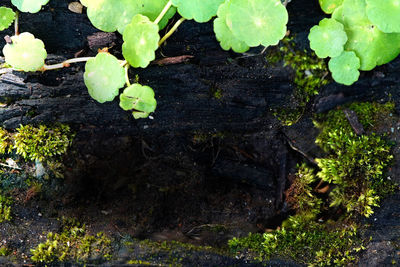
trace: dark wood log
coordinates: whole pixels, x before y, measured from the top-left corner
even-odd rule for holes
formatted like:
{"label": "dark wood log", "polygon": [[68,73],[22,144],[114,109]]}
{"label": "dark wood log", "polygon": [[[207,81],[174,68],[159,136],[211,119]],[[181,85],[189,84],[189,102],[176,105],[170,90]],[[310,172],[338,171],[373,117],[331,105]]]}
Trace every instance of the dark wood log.
{"label": "dark wood log", "polygon": [[[141,214],[146,209],[154,209],[154,215],[143,232],[147,233],[174,225],[196,222],[204,223],[241,219],[251,224],[261,223],[267,228],[269,219],[285,209],[282,198],[288,173],[293,172],[297,162],[304,161],[304,155],[290,148],[289,141],[312,158],[321,154],[314,142],[317,130],[312,127],[309,113],[295,126],[283,128],[273,114],[272,109],[289,105],[294,88],[292,69],[279,65],[270,65],[260,53],[261,48],[255,48],[242,55],[222,50],[213,33],[212,23],[200,24],[187,20],[160,50],[156,59],[186,55],[193,56],[186,62],[170,65],[152,65],[145,69],[131,69],[131,77],[138,75],[140,83],[151,86],[155,90],[158,106],[151,119],[134,120],[131,114],[120,109],[117,99],[111,103],[99,104],[89,96],[83,81],[84,64],[77,64],[61,70],[42,73],[8,73],[0,76],[0,102],[5,104],[0,109],[0,125],[11,130],[22,124],[50,124],[56,122],[71,124],[77,132],[75,163],[80,166],[66,174],[66,180],[75,195],[88,197],[92,191],[99,198],[114,199],[109,206],[121,200],[114,192],[126,188],[133,176],[143,188],[142,197],[152,199],[153,206],[131,207],[132,201],[128,201],[126,210],[121,210],[122,215],[129,212]],[[60,62],[77,54],[93,55],[96,49],[111,43],[113,52],[120,57],[121,35],[108,36],[106,43],[99,42],[99,31],[92,27],[85,15],[70,12],[67,7],[69,1],[52,0],[39,14],[21,14],[20,32],[28,31],[43,40],[49,53],[48,62]],[[308,105],[314,112],[325,112],[341,104],[357,100],[387,100],[392,98],[400,108],[400,59],[362,74],[360,81],[349,87],[339,85],[333,82],[320,90],[320,94]],[[318,1],[296,0],[288,5],[290,17],[289,28],[301,50],[308,47],[307,35],[310,28],[325,16],[318,7]],[[151,183],[186,188],[167,194],[147,190]],[[241,202],[234,207],[239,209],[225,217],[224,205],[236,201]],[[192,139],[204,134],[206,138],[198,147]],[[5,35],[12,35],[12,31],[8,30],[0,34],[1,41]],[[250,193],[252,204],[248,204],[247,197]]]}

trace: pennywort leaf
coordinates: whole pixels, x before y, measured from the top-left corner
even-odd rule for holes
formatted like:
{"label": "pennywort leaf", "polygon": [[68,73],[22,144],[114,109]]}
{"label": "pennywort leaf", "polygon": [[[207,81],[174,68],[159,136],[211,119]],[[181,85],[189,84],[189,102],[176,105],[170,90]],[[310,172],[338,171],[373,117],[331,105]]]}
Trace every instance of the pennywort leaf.
{"label": "pennywort leaf", "polygon": [[[131,19],[135,14],[140,14],[146,16],[152,21],[156,19],[168,2],[168,0],[137,0],[136,2],[137,2],[139,7],[136,13],[131,16]],[[160,30],[162,30],[167,24],[169,20],[170,19],[174,16],[176,12],[176,8],[175,7],[171,7],[158,24]],[[130,21],[128,23],[132,21],[130,19]]]}
{"label": "pennywort leaf", "polygon": [[132,84],[131,86],[127,87],[124,91],[120,96],[120,107],[125,110],[133,110],[133,115],[135,119],[148,117],[149,113],[153,112],[156,108],[157,103],[154,97],[154,91],[148,86],[143,86],[139,84]]}
{"label": "pennywort leaf", "polygon": [[319,0],[319,5],[320,3],[321,8],[325,13],[330,14],[334,12],[334,10],[342,4],[343,0]]}
{"label": "pennywort leaf", "polygon": [[6,29],[11,25],[15,18],[15,13],[12,9],[4,7],[0,7],[0,31],[2,31]]}
{"label": "pennywort leaf", "polygon": [[347,36],[344,30],[344,26],[339,22],[334,19],[324,19],[320,21],[318,27],[317,25],[311,28],[308,38],[310,41],[310,46],[316,53],[318,57],[322,58],[339,56],[342,53],[344,45],[347,41]]}
{"label": "pennywort leaf", "polygon": [[172,0],[173,5],[177,7],[179,14],[186,19],[193,19],[197,22],[203,23],[208,21],[217,14],[218,6],[224,2],[224,0]]}
{"label": "pennywort leaf", "polygon": [[348,37],[348,40],[345,46],[345,50],[354,51],[361,61],[361,65],[360,70],[372,70],[375,66],[384,64],[389,62],[399,55],[400,51],[400,33],[384,33],[369,20],[366,13],[366,4],[365,0],[344,0],[342,6],[336,9],[332,16],[335,19],[343,24]]}
{"label": "pennywort leaf", "polygon": [[358,70],[360,67],[360,60],[353,51],[345,51],[339,56],[331,59],[328,64],[329,69],[332,73],[332,76],[335,81],[342,84],[349,85],[353,84],[354,82],[358,80],[360,74]]}
{"label": "pennywort leaf", "polygon": [[226,16],[227,12],[228,2],[224,2],[226,3],[220,5],[217,14],[218,17],[214,20],[214,31],[216,35],[217,40],[219,41],[221,46],[224,50],[228,50],[232,48],[232,50],[238,53],[242,53],[246,52],[250,47],[244,42],[235,37],[232,32],[228,26],[226,22]]}
{"label": "pennywort leaf", "polygon": [[47,57],[47,53],[45,49],[44,44],[40,39],[36,39],[31,33],[25,32],[18,35],[11,37],[12,43],[5,45],[3,49],[3,53],[5,57],[5,61],[14,68],[28,72],[31,71],[36,71],[43,67],[45,58]]}
{"label": "pennywort leaf", "polygon": [[[118,30],[122,34],[126,26],[131,22],[133,17],[138,14],[146,16],[151,20],[155,20],[169,0],[117,0],[86,0],[82,3],[88,7],[87,13],[88,17],[94,26],[102,31],[111,32]],[[160,29],[164,28],[168,22],[168,20],[174,16],[176,9],[172,6],[168,11],[159,24]]]}
{"label": "pennywort leaf", "polygon": [[112,101],[119,93],[119,89],[123,87],[125,83],[125,75],[124,68],[120,64],[117,58],[111,54],[100,52],[95,58],[88,60],[85,66],[84,81],[88,89],[89,95],[94,99],[100,103],[103,103],[107,101]]}
{"label": "pennywort leaf", "polygon": [[228,3],[226,18],[226,23],[236,38],[245,42],[248,46],[253,47],[261,45],[267,46],[271,45],[275,45],[286,35],[286,25],[288,21],[288,14],[286,8],[281,4],[280,0],[230,0]]}
{"label": "pennywort leaf", "polygon": [[24,12],[35,13],[39,12],[42,6],[47,4],[50,1],[48,0],[11,0],[12,4],[17,7],[20,11]]}
{"label": "pennywort leaf", "polygon": [[366,0],[367,5],[366,10],[367,15],[371,22],[375,24],[381,31],[387,33],[391,33],[395,32],[400,33],[400,0]]}
{"label": "pennywort leaf", "polygon": [[144,68],[148,66],[151,61],[155,59],[155,50],[157,50],[160,37],[158,32],[159,30],[158,26],[153,23],[146,17],[139,14],[134,16],[131,23],[127,26],[124,32],[123,37],[124,42],[122,48],[123,55],[130,65],[134,67],[140,67]]}

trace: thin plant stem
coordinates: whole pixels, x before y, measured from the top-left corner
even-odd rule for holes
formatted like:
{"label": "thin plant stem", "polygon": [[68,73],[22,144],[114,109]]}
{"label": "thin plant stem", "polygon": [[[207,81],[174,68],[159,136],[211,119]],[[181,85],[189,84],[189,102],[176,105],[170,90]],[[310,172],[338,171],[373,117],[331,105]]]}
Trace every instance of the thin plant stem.
{"label": "thin plant stem", "polygon": [[130,80],[129,79],[129,75],[128,73],[130,66],[131,65],[127,64],[124,69],[125,69],[125,77],[126,83],[128,87],[131,86]]}
{"label": "thin plant stem", "polygon": [[91,59],[95,57],[82,57],[80,58],[76,58],[70,59],[58,64],[50,65],[44,65],[41,70],[44,71],[58,69],[59,69],[70,66],[68,65],[74,63],[84,62],[89,61],[87,60]]}
{"label": "thin plant stem", "polygon": [[19,35],[19,24],[18,26],[19,22],[19,13],[17,10],[15,13],[14,27],[15,35]]}
{"label": "thin plant stem", "polygon": [[171,7],[172,6],[172,2],[173,1],[169,0],[165,7],[164,8],[154,22],[156,24],[158,24],[168,11]]}
{"label": "thin plant stem", "polygon": [[125,60],[119,60],[120,66],[124,67],[128,65],[129,65],[127,61]]}
{"label": "thin plant stem", "polygon": [[171,30],[167,32],[165,36],[159,41],[158,45],[160,46],[174,33],[177,29],[185,20],[185,18],[182,18],[178,20],[171,29]]}

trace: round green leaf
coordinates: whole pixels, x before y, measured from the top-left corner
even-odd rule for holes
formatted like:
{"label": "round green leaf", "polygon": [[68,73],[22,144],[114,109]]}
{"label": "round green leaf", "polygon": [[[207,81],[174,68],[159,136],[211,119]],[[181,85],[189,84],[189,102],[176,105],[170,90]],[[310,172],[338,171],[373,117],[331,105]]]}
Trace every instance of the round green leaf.
{"label": "round green leaf", "polygon": [[343,0],[319,0],[319,5],[320,3],[321,8],[325,13],[329,14],[333,13],[336,8],[337,8],[342,4]]}
{"label": "round green leaf", "polygon": [[172,0],[173,5],[177,7],[179,14],[186,19],[193,19],[197,22],[201,23],[206,22],[216,15],[219,5],[225,1],[223,0]]}
{"label": "round green leaf", "polygon": [[6,29],[11,25],[15,18],[15,13],[12,9],[4,7],[0,7],[0,31],[2,31]]}
{"label": "round green leaf", "polygon": [[308,38],[310,41],[310,47],[314,50],[318,57],[322,58],[339,56],[342,53],[344,45],[347,41],[347,36],[344,30],[344,26],[339,22],[334,19],[328,19],[324,18],[326,19],[321,20],[318,26],[315,26],[311,28]]}
{"label": "round green leaf", "polygon": [[229,27],[227,26],[226,22],[227,2],[219,6],[217,14],[218,17],[214,20],[214,30],[217,39],[220,43],[221,47],[225,50],[229,50],[231,48],[238,53],[242,53],[246,52],[249,48],[246,43],[242,41],[237,39],[233,34]]}
{"label": "round green leaf", "polygon": [[[132,20],[135,15],[140,14],[149,17],[150,20],[154,21],[158,16],[168,2],[168,0],[138,0],[134,1],[130,0],[87,0],[83,3],[88,6],[87,13],[88,17],[94,26],[102,31],[113,32],[117,30],[122,34],[125,28]],[[171,7],[159,24],[160,29],[164,28],[167,24],[169,19],[173,17],[176,11],[175,7]]]}
{"label": "round green leaf", "polygon": [[125,23],[125,21],[127,25],[131,19],[130,15],[136,6],[135,1],[125,0],[86,0],[87,8],[87,15],[94,27],[106,32],[113,32],[117,30],[119,26]]}
{"label": "round green leaf", "polygon": [[112,101],[119,93],[119,89],[125,85],[125,73],[124,69],[120,64],[117,58],[112,55],[107,53],[101,52],[94,58],[88,60],[85,66],[84,81],[88,89],[89,95],[94,99],[100,103],[103,103],[107,101]]}
{"label": "round green leaf", "polygon": [[368,18],[366,14],[366,5],[365,0],[344,0],[342,6],[336,9],[332,16],[335,19],[343,24],[347,34],[348,40],[345,46],[345,50],[350,51],[354,51],[361,62],[360,70],[371,70],[377,65],[381,65],[389,62],[399,55],[400,51],[400,33],[385,33],[379,30]]}
{"label": "round green leaf", "polygon": [[123,37],[124,42],[122,47],[122,51],[125,58],[131,66],[136,67],[140,67],[144,68],[148,66],[151,61],[155,59],[155,50],[157,50],[160,37],[158,31],[158,26],[153,23],[146,17],[139,14],[133,18],[131,23],[127,26],[124,32]]}
{"label": "round green leaf", "polygon": [[366,12],[368,17],[371,21],[374,24],[382,31],[386,33],[390,33],[395,32],[400,33],[400,0],[366,0],[367,5]]}
{"label": "round green leaf", "polygon": [[47,4],[50,1],[48,0],[11,0],[12,4],[17,7],[20,11],[25,12],[34,13],[39,12],[42,6]]}
{"label": "round green leaf", "polygon": [[345,51],[339,56],[331,59],[328,64],[329,69],[332,73],[332,76],[335,81],[342,84],[349,85],[353,84],[354,82],[358,80],[360,74],[358,70],[360,66],[360,60],[353,51]]}
{"label": "round green leaf", "polygon": [[133,115],[135,119],[148,117],[149,113],[153,112],[156,108],[157,103],[154,97],[154,91],[148,86],[143,86],[139,84],[133,84],[125,89],[123,93],[120,96],[120,107],[125,110],[134,110]]}
{"label": "round green leaf", "polygon": [[18,35],[11,37],[12,43],[10,44],[6,44],[3,49],[3,53],[5,57],[5,61],[14,68],[28,72],[29,71],[36,71],[43,67],[45,58],[47,57],[47,53],[45,49],[44,44],[40,39],[36,39],[31,33],[25,32]]}
{"label": "round green leaf", "polygon": [[[138,12],[132,15],[141,14],[148,17],[151,21],[154,21],[158,16],[161,12],[168,2],[168,0],[137,0],[136,2],[138,3],[139,7]],[[164,28],[168,23],[169,19],[170,19],[174,16],[176,12],[176,8],[175,7],[171,7],[158,24],[160,30]],[[130,20],[128,23],[129,24]]]}
{"label": "round green leaf", "polygon": [[261,44],[265,46],[275,45],[286,35],[286,25],[288,21],[288,14],[286,8],[281,4],[280,0],[231,0],[228,4],[228,8],[226,18],[227,25],[238,39],[244,41],[248,46],[253,47],[258,46]]}

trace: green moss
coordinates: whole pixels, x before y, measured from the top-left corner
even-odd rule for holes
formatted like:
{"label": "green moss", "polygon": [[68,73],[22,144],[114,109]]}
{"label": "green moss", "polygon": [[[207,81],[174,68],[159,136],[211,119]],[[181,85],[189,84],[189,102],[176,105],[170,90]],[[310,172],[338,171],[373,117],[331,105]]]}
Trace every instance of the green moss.
{"label": "green moss", "polygon": [[70,145],[73,137],[69,126],[60,124],[54,127],[49,127],[41,125],[37,128],[30,125],[21,126],[15,130],[16,132],[13,136],[13,148],[16,149],[16,153],[26,159],[43,161],[46,159],[61,155],[65,153]]}
{"label": "green moss", "polygon": [[0,246],[0,256],[3,257],[7,256],[11,254],[11,251],[5,246]]}
{"label": "green moss", "polygon": [[12,201],[11,199],[0,194],[0,223],[1,223],[5,221],[10,221],[11,219],[11,207]]}
{"label": "green moss", "polygon": [[211,88],[210,90],[212,97],[218,100],[221,100],[223,97],[223,91],[219,88]]}
{"label": "green moss", "polygon": [[111,241],[107,236],[100,232],[94,236],[87,234],[85,226],[78,223],[74,220],[68,220],[64,222],[62,230],[60,234],[51,232],[47,234],[47,240],[31,250],[32,255],[31,260],[36,263],[72,262],[79,263],[84,263],[94,259],[101,261],[111,259]]}
{"label": "green moss", "polygon": [[198,246],[186,243],[175,241],[169,241],[159,242],[148,240],[136,240],[130,239],[130,241],[123,242],[130,252],[132,254],[136,256],[127,263],[139,263],[155,265],[180,266],[186,266],[188,261],[199,259],[199,253],[215,254],[220,255],[227,255],[227,252],[220,249],[213,248],[208,246]]}
{"label": "green moss", "polygon": [[315,124],[322,130],[316,141],[328,154],[326,158],[316,159],[318,165],[321,169],[317,175],[324,181],[330,184],[333,188],[329,195],[330,201],[330,206],[345,208],[349,215],[353,215],[360,214],[369,217],[373,212],[372,208],[378,205],[380,198],[390,193],[390,188],[395,189],[396,187],[392,182],[384,178],[383,173],[392,160],[393,156],[390,151],[391,146],[387,140],[371,132],[378,123],[380,116],[386,116],[394,110],[393,103],[382,104],[372,103],[354,103],[346,107],[356,113],[359,121],[365,130],[367,134],[356,135],[353,130],[344,113],[341,109],[331,111],[324,116],[319,116]]}
{"label": "green moss", "polygon": [[1,128],[0,129],[0,154],[4,154],[9,152],[12,146],[10,135],[7,131]]}
{"label": "green moss", "polygon": [[285,222],[286,226],[271,233],[257,234],[251,234],[247,237],[239,239],[235,238],[229,241],[229,245],[233,251],[245,251],[254,255],[257,259],[262,260],[277,256],[285,258],[290,258],[310,266],[342,266],[350,263],[355,260],[355,252],[363,248],[361,240],[358,236],[356,225],[338,225],[331,222],[323,224],[316,222],[308,215],[301,214],[291,217]]}
{"label": "green moss", "polygon": [[309,167],[305,164],[301,164],[303,165],[298,166],[298,170],[289,189],[285,192],[286,196],[286,201],[290,208],[297,211],[308,212],[315,215],[319,213],[321,209],[322,200],[315,195],[312,185],[318,180],[313,169]]}
{"label": "green moss", "polygon": [[283,61],[285,66],[291,67],[294,71],[293,81],[296,87],[291,100],[289,101],[291,106],[285,107],[280,107],[274,111],[274,115],[280,119],[283,125],[291,125],[298,121],[302,115],[307,104],[314,95],[317,95],[320,88],[328,83],[326,77],[329,72],[326,64],[324,60],[317,57],[313,52],[301,51],[296,48],[296,45],[291,37],[287,37],[280,41],[278,51],[272,49],[267,56],[267,61],[273,64]]}
{"label": "green moss", "polygon": [[362,125],[366,131],[371,131],[375,130],[375,127],[380,123],[382,118],[389,117],[389,115],[395,111],[393,102],[389,102],[385,104],[374,103],[364,102],[356,102],[340,107],[336,110],[331,111],[327,114],[321,114],[317,115],[314,121],[315,126],[319,128],[321,132],[320,133],[316,141],[321,147],[325,149],[328,148],[326,144],[329,137],[329,133],[335,130],[341,129],[347,133],[353,132],[353,131],[343,111],[346,108],[355,112],[357,115],[358,120]]}
{"label": "green moss", "polygon": [[41,125],[37,127],[30,125],[21,126],[17,128],[15,133],[11,133],[0,127],[0,154],[11,153],[15,148],[15,153],[22,156],[24,159],[45,161],[65,153],[72,142],[74,135],[69,126],[60,124],[51,127],[49,126]]}
{"label": "green moss", "polygon": [[154,266],[154,264],[150,262],[146,261],[138,260],[130,260],[126,263],[129,264],[135,265],[146,266]]}
{"label": "green moss", "polygon": [[326,152],[326,156],[315,160],[320,169],[313,169],[303,164],[299,166],[296,174],[292,177],[291,186],[285,193],[286,201],[291,209],[297,211],[296,215],[291,216],[283,223],[281,228],[270,233],[260,234],[252,234],[244,238],[234,238],[229,243],[230,247],[236,251],[248,250],[254,258],[260,259],[269,258],[274,256],[287,257],[309,265],[338,266],[353,264],[356,259],[354,253],[363,248],[365,242],[359,238],[358,223],[360,216],[369,217],[373,212],[373,208],[379,205],[379,199],[395,191],[398,186],[383,177],[384,172],[391,162],[393,157],[389,143],[385,138],[372,132],[378,128],[381,118],[388,117],[394,110],[393,103],[380,104],[374,103],[354,103],[343,107],[355,112],[366,133],[359,135],[355,134],[353,129],[341,108],[316,117],[315,123],[321,130],[316,142]]}

